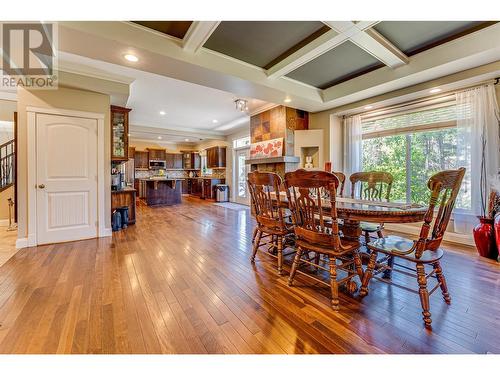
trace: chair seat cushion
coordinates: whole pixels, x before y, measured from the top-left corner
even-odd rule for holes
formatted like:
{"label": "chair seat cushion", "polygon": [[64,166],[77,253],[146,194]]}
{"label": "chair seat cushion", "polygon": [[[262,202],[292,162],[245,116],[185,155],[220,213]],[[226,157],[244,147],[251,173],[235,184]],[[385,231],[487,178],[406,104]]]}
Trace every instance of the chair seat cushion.
{"label": "chair seat cushion", "polygon": [[367,244],[368,249],[374,251],[407,259],[414,262],[427,263],[431,263],[440,259],[443,255],[443,251],[439,249],[435,251],[424,251],[421,257],[417,259],[415,256],[415,252],[403,255],[395,253],[394,251],[399,252],[405,252],[412,248],[415,241],[399,236],[390,235],[386,237],[377,239]]}
{"label": "chair seat cushion", "polygon": [[367,222],[360,222],[360,227],[362,231],[371,232],[376,232],[382,229],[382,227],[380,224]]}

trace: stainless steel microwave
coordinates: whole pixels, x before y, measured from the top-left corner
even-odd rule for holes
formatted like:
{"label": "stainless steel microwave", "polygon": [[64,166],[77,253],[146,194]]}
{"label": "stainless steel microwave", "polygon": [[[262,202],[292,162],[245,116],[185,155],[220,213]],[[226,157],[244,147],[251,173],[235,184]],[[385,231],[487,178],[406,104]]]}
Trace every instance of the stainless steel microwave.
{"label": "stainless steel microwave", "polygon": [[166,167],[166,161],[164,160],[150,160],[149,163],[149,168],[152,169],[165,169]]}

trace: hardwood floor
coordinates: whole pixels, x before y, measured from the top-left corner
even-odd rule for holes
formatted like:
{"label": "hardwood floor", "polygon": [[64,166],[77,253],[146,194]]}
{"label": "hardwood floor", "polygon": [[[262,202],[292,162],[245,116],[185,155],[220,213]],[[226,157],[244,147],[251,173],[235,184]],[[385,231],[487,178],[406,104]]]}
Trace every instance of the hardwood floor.
{"label": "hardwood floor", "polygon": [[375,280],[371,285],[370,294],[361,301],[341,293],[340,313],[330,310],[329,288],[298,275],[294,288],[287,287],[287,278],[277,276],[273,258],[259,252],[254,267],[250,262],[253,222],[247,209],[233,210],[188,197],[182,205],[160,208],[138,207],[137,224],[107,239],[83,241],[21,250],[0,268],[0,353],[473,353],[500,352],[500,276],[498,263],[481,259],[471,250],[464,249],[447,251],[442,262],[452,298],[452,306],[446,306],[439,293],[432,294],[431,301],[433,332],[423,328],[418,296]]}
{"label": "hardwood floor", "polygon": [[7,262],[17,251],[15,245],[17,237],[17,230],[11,231],[7,231],[8,226],[0,226],[0,266]]}

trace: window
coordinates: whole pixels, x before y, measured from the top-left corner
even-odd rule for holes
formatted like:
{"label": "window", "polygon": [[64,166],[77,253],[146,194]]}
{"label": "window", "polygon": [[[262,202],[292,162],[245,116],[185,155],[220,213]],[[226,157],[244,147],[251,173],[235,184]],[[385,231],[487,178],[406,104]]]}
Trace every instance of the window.
{"label": "window", "polygon": [[[457,148],[458,134],[456,126],[456,113],[454,100],[420,109],[415,109],[394,115],[364,118],[362,122],[363,156],[362,165],[364,171],[378,170],[390,172],[394,177],[391,199],[417,203],[427,204],[430,194],[427,184],[429,177],[441,170],[459,168],[459,164]],[[471,210],[470,177],[466,175],[459,195],[456,202],[456,207],[465,210]]]}
{"label": "window", "polygon": [[233,142],[233,148],[238,148],[250,146],[250,137],[248,136],[249,137],[238,138],[240,139],[235,139]]}

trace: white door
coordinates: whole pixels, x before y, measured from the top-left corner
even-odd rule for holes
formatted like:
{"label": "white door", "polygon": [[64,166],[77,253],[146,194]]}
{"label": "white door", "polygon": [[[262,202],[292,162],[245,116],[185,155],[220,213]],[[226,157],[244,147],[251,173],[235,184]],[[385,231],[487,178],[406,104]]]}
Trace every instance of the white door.
{"label": "white door", "polygon": [[69,241],[97,237],[97,119],[92,119],[44,114],[37,114],[36,119],[37,195],[37,244]]}
{"label": "white door", "polygon": [[247,183],[247,175],[250,170],[250,166],[244,163],[249,157],[249,148],[244,149],[236,150],[235,155],[235,174],[236,172],[235,181],[235,201],[238,203],[248,205],[250,204],[250,200]]}

